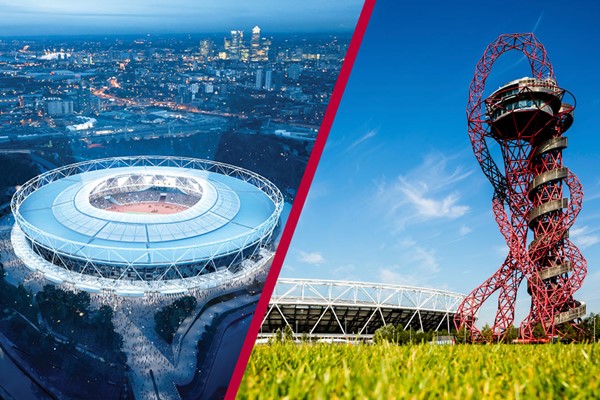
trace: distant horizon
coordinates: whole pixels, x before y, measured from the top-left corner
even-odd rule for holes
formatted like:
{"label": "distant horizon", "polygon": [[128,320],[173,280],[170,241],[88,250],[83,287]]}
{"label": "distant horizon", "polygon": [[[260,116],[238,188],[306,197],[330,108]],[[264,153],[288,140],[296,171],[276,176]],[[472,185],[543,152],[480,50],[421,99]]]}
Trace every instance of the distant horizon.
{"label": "distant horizon", "polygon": [[[177,32],[138,32],[120,33],[116,32],[108,33],[68,33],[46,34],[37,33],[29,34],[0,34],[0,40],[7,39],[48,38],[66,38],[89,37],[134,37],[138,38],[149,37],[160,37],[183,36],[187,35],[196,36],[227,36],[231,30],[240,30],[245,33],[251,31],[251,28],[247,29],[232,28],[223,30],[213,31]],[[348,30],[342,30],[304,31],[298,30],[290,31],[266,31],[264,36],[267,37],[275,35],[305,35],[314,36],[337,35],[344,35],[350,37],[353,32],[353,28]]]}
{"label": "distant horizon", "polygon": [[306,0],[302,3],[273,0],[256,0],[252,2],[237,0],[205,0],[201,3],[187,0],[173,0],[169,3],[159,0],[130,0],[126,2],[118,0],[82,0],[76,3],[63,0],[56,0],[51,3],[37,0],[23,0],[17,4],[7,0],[0,0],[0,8],[4,23],[0,28],[0,37],[44,36],[57,35],[63,36],[80,35],[145,34],[218,32],[236,29],[250,30],[256,25],[270,32],[353,32],[362,3],[362,0],[332,0],[324,4],[317,0]]}

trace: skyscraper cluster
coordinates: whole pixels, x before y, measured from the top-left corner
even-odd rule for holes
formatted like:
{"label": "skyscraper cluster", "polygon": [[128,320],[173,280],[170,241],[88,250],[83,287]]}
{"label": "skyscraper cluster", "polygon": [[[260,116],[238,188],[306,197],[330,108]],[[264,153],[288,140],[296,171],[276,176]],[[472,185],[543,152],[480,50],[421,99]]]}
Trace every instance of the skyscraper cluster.
{"label": "skyscraper cluster", "polygon": [[269,39],[261,37],[261,31],[260,27],[256,26],[252,30],[249,47],[244,41],[244,32],[240,30],[232,30],[229,37],[224,39],[224,54],[227,59],[234,60],[258,62],[263,61],[268,61],[268,54],[271,43]]}

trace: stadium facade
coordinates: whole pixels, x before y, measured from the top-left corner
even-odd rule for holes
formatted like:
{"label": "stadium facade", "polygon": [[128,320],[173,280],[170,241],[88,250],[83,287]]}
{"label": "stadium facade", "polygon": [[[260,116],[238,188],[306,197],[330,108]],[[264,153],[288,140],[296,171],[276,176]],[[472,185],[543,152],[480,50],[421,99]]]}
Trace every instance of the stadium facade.
{"label": "stadium facade", "polygon": [[423,331],[450,331],[453,327],[453,319],[458,307],[465,295],[439,290],[406,286],[355,282],[300,279],[285,279],[281,278],[277,283],[262,324],[259,339],[271,337],[275,331],[289,325],[296,337],[306,335],[311,338],[335,340],[340,339],[344,340],[355,339],[367,340],[372,338],[375,331],[385,325],[392,324]]}
{"label": "stadium facade", "polygon": [[140,296],[151,293],[170,294],[185,293],[193,289],[204,289],[221,285],[237,277],[250,274],[272,258],[271,239],[283,207],[283,197],[275,185],[257,174],[235,166],[212,161],[180,157],[140,156],[110,158],[73,164],[49,171],[25,183],[14,195],[11,206],[16,221],[10,238],[16,254],[30,270],[36,271],[52,282],[70,284],[79,289],[91,292],[107,291],[124,296]]}

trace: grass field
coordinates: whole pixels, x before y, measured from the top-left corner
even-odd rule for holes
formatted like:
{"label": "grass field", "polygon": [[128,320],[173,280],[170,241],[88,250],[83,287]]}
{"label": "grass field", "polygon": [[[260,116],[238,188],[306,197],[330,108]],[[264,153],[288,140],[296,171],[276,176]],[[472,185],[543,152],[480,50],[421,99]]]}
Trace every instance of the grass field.
{"label": "grass field", "polygon": [[600,344],[546,345],[476,345],[436,346],[427,344],[407,346],[387,345],[350,345],[274,343],[255,347],[239,391],[237,399],[527,399],[600,399]]}

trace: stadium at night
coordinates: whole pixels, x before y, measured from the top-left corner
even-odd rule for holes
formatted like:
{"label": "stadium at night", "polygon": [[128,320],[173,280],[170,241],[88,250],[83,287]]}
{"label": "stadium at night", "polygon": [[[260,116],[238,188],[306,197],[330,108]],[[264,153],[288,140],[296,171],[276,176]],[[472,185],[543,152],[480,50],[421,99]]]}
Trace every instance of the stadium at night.
{"label": "stadium at night", "polygon": [[397,285],[338,281],[279,278],[263,321],[259,338],[268,338],[278,329],[283,330],[287,324],[298,338],[303,335],[316,339],[342,340],[355,339],[370,340],[377,329],[388,324],[399,325],[419,331],[450,331],[453,327],[453,319],[464,295],[446,291]]}
{"label": "stadium at night", "polygon": [[24,184],[13,197],[11,207],[16,220],[11,237],[15,253],[29,269],[36,271],[52,282],[70,285],[89,292],[107,292],[125,296],[142,296],[146,294],[174,294],[219,286],[237,277],[245,276],[262,267],[272,256],[271,239],[283,206],[283,198],[279,190],[268,180],[248,170],[217,162],[188,158],[145,156],[101,159],[65,166],[42,174]]}

